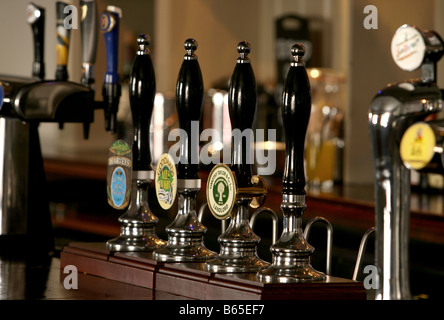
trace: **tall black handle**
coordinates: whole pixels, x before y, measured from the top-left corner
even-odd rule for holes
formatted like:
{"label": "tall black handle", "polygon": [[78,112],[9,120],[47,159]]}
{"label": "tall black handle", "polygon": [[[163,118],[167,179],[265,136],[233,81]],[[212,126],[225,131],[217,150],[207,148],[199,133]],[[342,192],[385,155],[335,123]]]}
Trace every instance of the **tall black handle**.
{"label": "tall black handle", "polygon": [[31,26],[33,34],[34,50],[34,56],[32,76],[37,79],[42,80],[45,78],[44,50],[45,11],[45,9],[36,5],[33,3],[29,3],[27,7],[27,21]]}
{"label": "tall black handle", "polygon": [[202,114],[204,91],[203,80],[199,63],[197,57],[194,53],[198,46],[196,39],[186,39],[184,46],[187,52],[184,57],[182,65],[179,72],[176,88],[176,106],[178,114],[180,128],[187,133],[187,139],[181,138],[182,143],[180,153],[180,161],[178,165],[178,179],[199,179],[198,170],[199,164],[198,151],[198,132],[192,132],[192,125],[198,124]]}
{"label": "tall black handle", "polygon": [[302,58],[305,53],[305,49],[303,45],[299,44],[295,44],[291,49],[294,61],[292,61],[290,67],[285,84],[283,92],[283,103],[282,114],[286,145],[286,153],[282,194],[304,195],[306,182],[304,168],[304,157],[305,139],[311,111],[311,95],[309,79],[305,68],[305,64]]}
{"label": "tall black handle", "polygon": [[131,71],[129,86],[129,91],[130,105],[132,114],[134,131],[132,151],[133,161],[133,170],[137,171],[152,170],[151,165],[151,157],[149,139],[149,127],[154,106],[154,102],[156,89],[155,74],[153,65],[148,48],[150,41],[149,35],[140,34],[137,40],[139,47]]}
{"label": "tall black handle", "polygon": [[[252,159],[248,157],[252,142],[248,137],[248,131],[246,132],[243,130],[252,128],[253,123],[257,107],[257,90],[255,78],[250,59],[246,56],[250,53],[250,46],[248,42],[243,41],[238,44],[237,49],[240,55],[232,75],[230,84],[228,101],[230,118],[233,132],[233,142],[232,163],[231,167],[235,174],[238,182],[238,187],[247,187],[251,185],[252,169]],[[240,137],[243,133],[247,133],[246,137]]]}
{"label": "tall black handle", "polygon": [[82,11],[81,28],[82,57],[82,77],[81,81],[83,85],[91,86],[94,82],[94,77],[93,66],[96,62],[96,58],[98,34],[98,25],[97,6],[95,0],[81,0],[80,3]]}

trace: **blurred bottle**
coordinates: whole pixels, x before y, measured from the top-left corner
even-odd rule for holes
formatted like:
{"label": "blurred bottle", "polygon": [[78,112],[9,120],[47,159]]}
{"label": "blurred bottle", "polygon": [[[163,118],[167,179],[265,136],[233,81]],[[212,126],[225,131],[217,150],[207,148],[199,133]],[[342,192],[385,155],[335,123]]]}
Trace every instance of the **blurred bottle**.
{"label": "blurred bottle", "polygon": [[307,180],[309,189],[319,188],[323,191],[329,191],[333,188],[334,184],[341,184],[343,177],[343,152],[345,144],[344,139],[345,94],[345,89],[346,81],[345,76],[340,73],[330,69],[309,69],[308,71],[312,93],[312,105],[311,116],[307,132],[307,137],[305,153],[305,160]]}

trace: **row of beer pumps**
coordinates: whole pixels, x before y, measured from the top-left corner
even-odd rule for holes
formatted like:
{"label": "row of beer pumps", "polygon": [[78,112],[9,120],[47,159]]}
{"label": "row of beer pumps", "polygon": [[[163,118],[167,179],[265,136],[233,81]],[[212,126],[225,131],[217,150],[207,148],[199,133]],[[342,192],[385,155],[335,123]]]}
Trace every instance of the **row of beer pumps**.
{"label": "row of beer pumps", "polygon": [[[194,39],[187,39],[184,45],[186,52],[179,73],[176,89],[176,104],[180,127],[186,135],[181,141],[179,163],[175,164],[171,156],[166,153],[160,159],[155,170],[151,166],[150,148],[148,136],[149,119],[153,109],[155,93],[155,75],[148,47],[150,38],[142,34],[138,38],[139,49],[133,64],[129,83],[130,104],[134,126],[132,147],[126,146],[124,141],[115,141],[115,150],[110,157],[108,175],[108,191],[110,204],[117,209],[125,203],[129,203],[127,210],[119,219],[121,232],[119,236],[106,242],[109,251],[143,251],[153,252],[153,259],[165,262],[203,262],[207,271],[217,273],[257,272],[258,280],[269,282],[295,282],[325,279],[325,274],[315,271],[310,264],[310,258],[313,248],[306,242],[302,228],[302,213],[305,207],[304,141],[310,115],[311,103],[310,86],[303,59],[305,48],[297,43],[291,50],[293,58],[284,92],[284,114],[287,139],[287,154],[282,207],[284,214],[284,230],[280,240],[272,244],[273,264],[258,258],[257,246],[261,239],[251,229],[249,208],[258,208],[264,204],[267,188],[263,178],[253,174],[253,166],[248,160],[248,139],[233,139],[232,165],[216,164],[209,174],[206,187],[207,206],[216,218],[223,220],[230,219],[229,225],[218,238],[221,247],[219,254],[206,248],[204,238],[207,229],[199,219],[196,206],[196,197],[201,188],[199,173],[199,164],[190,161],[199,157],[198,143],[192,133],[191,124],[199,122],[202,112],[204,92],[202,76],[196,53],[199,43]],[[257,91],[255,78],[249,55],[251,48],[248,42],[242,41],[236,46],[239,55],[231,78],[228,103],[232,128],[242,131],[252,127],[257,105]],[[176,192],[178,197],[178,212],[173,222],[166,227],[168,241],[162,241],[154,232],[158,219],[150,210],[147,197],[147,187],[154,178],[159,203],[168,203],[163,208],[170,208]],[[127,194],[125,186],[134,193],[129,202],[122,199]],[[171,191],[174,197],[164,196]],[[133,156],[128,156],[130,148]]]}
{"label": "row of beer pumps", "polygon": [[[178,212],[173,222],[166,229],[169,239],[163,242],[155,234],[156,217],[149,210],[146,197],[140,197],[140,190],[125,214],[120,219],[123,228],[119,237],[108,241],[107,248],[114,251],[151,251],[155,260],[167,262],[204,262],[206,271],[217,273],[232,273],[255,272],[258,281],[284,283],[326,280],[327,275],[314,269],[309,262],[313,249],[306,240],[307,230],[302,231],[302,213],[306,209],[305,198],[304,146],[311,107],[310,85],[303,60],[304,47],[297,43],[290,49],[293,57],[287,76],[282,97],[282,114],[286,145],[286,153],[282,195],[283,231],[280,238],[271,245],[272,263],[261,260],[256,253],[260,239],[252,230],[248,207],[257,209],[264,204],[267,189],[263,179],[252,172],[252,167],[247,160],[247,146],[245,141],[233,139],[231,166],[224,164],[215,165],[208,177],[206,189],[207,206],[215,217],[222,220],[230,219],[230,224],[219,237],[220,253],[212,252],[205,247],[204,240],[206,229],[197,217],[196,196],[202,187],[197,165],[189,162],[193,156],[198,156],[198,143],[192,141],[191,123],[200,119],[203,101],[203,86],[201,73],[195,52],[198,43],[192,38],[185,41],[186,52],[179,74],[176,90],[176,104],[180,126],[188,137],[182,140],[179,164],[175,165],[168,156],[160,160],[156,170],[150,168],[148,155],[146,164],[141,170],[133,162],[133,185],[139,187],[153,179],[166,184],[163,189],[178,194]],[[396,33],[392,42],[392,52],[395,62],[404,70],[411,71],[421,68],[423,77],[390,85],[376,95],[370,106],[369,125],[375,168],[375,218],[376,242],[375,263],[378,270],[376,299],[410,299],[408,260],[410,191],[409,169],[443,171],[440,122],[422,123],[429,116],[442,110],[442,90],[436,86],[436,65],[444,52],[444,43],[435,31],[422,31],[415,27],[404,25]],[[251,128],[256,110],[257,93],[254,73],[248,55],[251,49],[247,42],[240,42],[237,48],[239,55],[230,83],[228,103],[232,128],[241,130]],[[130,99],[134,123],[138,121],[134,116],[138,114],[135,108],[145,105],[147,114],[151,113],[155,90],[154,72],[147,48],[146,35],[138,38],[140,48],[134,62],[130,83]],[[425,129],[415,127],[418,122],[429,129],[431,141],[422,149],[427,149],[427,159],[422,156],[411,157],[412,152],[402,152],[403,144],[409,144],[409,131],[414,131],[415,143],[421,143]],[[133,145],[136,154],[143,153],[139,147],[149,148],[148,142],[139,144],[140,133],[135,130]],[[146,97],[141,91],[146,83],[150,83]],[[318,218],[330,227],[328,221]],[[367,232],[362,240],[369,238]],[[418,144],[412,150],[418,151]],[[177,185],[173,186],[177,176]]]}
{"label": "row of beer pumps", "polygon": [[[170,154],[164,154],[153,169],[150,146],[149,129],[156,91],[156,77],[149,49],[150,37],[142,33],[137,39],[138,50],[131,71],[129,86],[129,99],[133,123],[133,140],[131,144],[117,139],[110,148],[107,183],[108,201],[114,208],[126,211],[119,218],[122,233],[105,244],[111,252],[151,252],[154,260],[166,262],[203,262],[207,271],[215,273],[234,273],[255,272],[259,282],[287,283],[325,280],[330,273],[329,265],[324,274],[311,267],[310,258],[314,250],[307,240],[310,223],[302,230],[302,215],[306,208],[304,158],[305,137],[311,110],[310,85],[303,58],[306,48],[297,42],[291,49],[292,59],[282,94],[282,115],[286,147],[282,194],[283,231],[279,239],[275,228],[271,263],[262,260],[256,252],[260,238],[254,233],[252,225],[257,214],[263,212],[271,213],[276,228],[278,219],[276,212],[263,207],[267,193],[267,187],[263,178],[253,173],[253,166],[248,160],[248,139],[233,139],[231,164],[216,164],[207,178],[206,201],[198,211],[196,198],[202,187],[199,172],[199,155],[198,141],[193,141],[192,124],[199,123],[203,107],[204,87],[196,51],[198,42],[191,38],[185,41],[185,53],[176,85],[176,105],[180,128],[186,134],[181,139],[179,160],[176,164]],[[118,64],[119,23],[122,13],[119,7],[110,6],[98,18],[95,0],[82,0],[82,41],[83,75],[80,83],[69,82],[66,66],[70,32],[62,28],[58,19],[57,70],[55,80],[45,80],[45,65],[43,59],[45,10],[31,3],[27,11],[34,38],[34,58],[32,78],[0,77],[2,99],[0,117],[4,149],[2,156],[3,189],[0,234],[26,233],[33,239],[41,238],[51,221],[45,197],[38,193],[44,181],[43,163],[37,129],[40,122],[72,122],[83,123],[86,139],[95,109],[104,109],[106,131],[116,132],[116,118],[121,92]],[[422,78],[391,84],[377,94],[370,106],[369,125],[375,168],[375,220],[376,242],[375,263],[378,270],[377,299],[410,299],[408,253],[410,169],[443,172],[441,121],[428,119],[442,110],[442,90],[436,86],[436,65],[444,51],[443,41],[437,33],[405,25],[396,32],[392,44],[392,54],[398,66],[407,71],[422,69]],[[228,105],[232,129],[245,130],[252,127],[257,107],[257,87],[249,54],[251,49],[249,42],[241,41],[237,47],[238,56],[230,82]],[[155,229],[159,219],[148,206],[148,187],[153,180],[156,187],[157,200],[163,208],[169,210],[178,196],[178,210],[174,220],[166,228],[167,240],[159,239]],[[103,101],[94,101],[95,85],[94,65],[96,58],[97,31],[99,27],[105,38],[107,57],[107,69],[102,90]],[[220,252],[214,252],[205,247],[204,239],[207,229],[201,222],[201,213],[206,208],[224,224],[219,238]],[[330,223],[321,217],[315,219],[325,223],[330,231]],[[58,1],[57,7],[60,12],[66,4]],[[228,228],[223,222],[230,218]],[[255,209],[250,219],[250,208]],[[17,141],[21,141],[19,153]]]}
{"label": "row of beer pumps", "polygon": [[[201,72],[196,53],[198,45],[196,39],[185,40],[186,52],[177,82],[176,103],[180,126],[187,135],[180,148],[180,160],[176,165],[167,154],[159,160],[156,170],[152,169],[149,130],[156,91],[155,74],[149,50],[150,37],[141,33],[137,40],[139,47],[132,68],[129,85],[130,105],[133,121],[133,140],[131,144],[118,139],[110,148],[108,183],[109,204],[126,211],[119,219],[122,234],[106,243],[109,251],[153,251],[153,259],[170,262],[191,261],[204,262],[208,272],[258,272],[267,268],[268,274],[257,275],[265,281],[301,281],[312,278],[304,272],[309,269],[309,256],[313,250],[303,238],[301,215],[305,207],[304,196],[305,176],[303,170],[304,140],[310,114],[311,102],[309,83],[303,60],[304,46],[297,44],[292,49],[293,58],[284,95],[285,126],[288,133],[284,200],[282,206],[285,216],[283,237],[274,244],[274,257],[273,265],[257,257],[257,246],[261,239],[251,230],[248,208],[258,208],[263,205],[267,191],[263,177],[253,174],[253,165],[248,162],[248,142],[244,139],[234,141],[231,166],[224,164],[215,165],[208,180],[217,179],[213,185],[207,184],[208,205],[213,215],[222,220],[231,218],[230,224],[219,238],[221,249],[220,255],[204,247],[204,236],[207,229],[201,222],[196,211],[196,197],[201,188],[198,163],[190,163],[191,159],[198,159],[198,142],[192,141],[191,126],[201,118],[204,90]],[[82,78],[79,83],[68,81],[67,65],[70,33],[62,23],[67,3],[57,1],[57,67],[55,79],[47,80],[45,76],[44,47],[45,9],[32,3],[27,6],[27,20],[31,27],[34,41],[34,59],[31,78],[0,76],[2,99],[0,115],[6,127],[13,126],[4,133],[3,168],[5,175],[2,199],[2,235],[26,234],[25,244],[33,243],[45,252],[53,247],[48,197],[45,193],[45,177],[38,128],[41,122],[57,122],[62,129],[65,122],[83,123],[85,139],[89,134],[89,126],[94,120],[94,109],[104,109],[106,131],[116,132],[116,118],[121,92],[118,62],[119,21],[123,13],[119,7],[110,6],[98,17],[95,0],[83,0],[81,29],[83,68]],[[257,105],[257,91],[254,73],[248,55],[251,49],[247,42],[240,42],[237,48],[239,55],[230,85],[229,105],[232,127],[241,131],[252,127]],[[148,205],[148,185],[155,178],[159,202],[169,209],[178,193],[178,210],[175,220],[166,228],[169,240],[165,241],[157,236],[155,230],[158,220]],[[102,90],[104,101],[95,101],[95,83],[94,66],[96,58],[97,28],[104,34],[107,54],[107,69]],[[44,245],[37,243],[43,238],[48,241]],[[313,278],[323,278],[319,272]],[[24,225],[18,229],[17,221]],[[21,173],[20,177],[10,175]],[[305,99],[295,99],[299,95]]]}
{"label": "row of beer pumps", "polygon": [[[253,165],[248,159],[250,145],[248,139],[233,139],[231,165],[216,164],[208,176],[206,188],[207,206],[216,218],[223,220],[230,219],[230,223],[219,237],[220,253],[214,252],[205,247],[204,237],[207,230],[198,217],[196,197],[202,187],[199,175],[199,148],[196,136],[192,134],[192,124],[200,123],[205,89],[196,51],[199,45],[195,39],[187,39],[184,44],[186,52],[179,72],[176,89],[176,105],[180,128],[185,134],[180,141],[180,154],[178,164],[167,152],[160,158],[155,169],[151,164],[149,128],[156,90],[155,74],[148,46],[150,42],[149,35],[141,34],[137,40],[139,47],[131,69],[129,85],[130,105],[133,122],[133,140],[131,145],[119,139],[113,143],[108,163],[108,199],[111,206],[126,211],[118,219],[121,225],[120,235],[105,244],[110,252],[151,252],[154,260],[165,262],[203,262],[207,271],[215,273],[233,273],[256,272],[259,280],[267,282],[282,282],[286,283],[326,279],[324,274],[315,270],[310,266],[310,256],[314,249],[305,241],[302,226],[302,214],[305,208],[304,142],[311,109],[310,85],[303,58],[306,49],[299,43],[291,47],[292,61],[283,95],[283,114],[287,148],[282,207],[284,214],[284,230],[280,239],[272,245],[273,260],[271,264],[258,257],[257,248],[260,238],[254,233],[250,224],[249,207],[256,209],[264,205],[267,189],[264,178],[253,174]],[[230,82],[228,105],[232,129],[242,131],[252,128],[257,106],[257,90],[255,77],[249,56],[251,48],[248,42],[242,41],[237,45],[238,57]],[[154,180],[158,201],[164,209],[170,209],[177,192],[178,210],[174,220],[166,227],[167,241],[160,239],[154,230],[159,219],[148,206],[148,186]]]}

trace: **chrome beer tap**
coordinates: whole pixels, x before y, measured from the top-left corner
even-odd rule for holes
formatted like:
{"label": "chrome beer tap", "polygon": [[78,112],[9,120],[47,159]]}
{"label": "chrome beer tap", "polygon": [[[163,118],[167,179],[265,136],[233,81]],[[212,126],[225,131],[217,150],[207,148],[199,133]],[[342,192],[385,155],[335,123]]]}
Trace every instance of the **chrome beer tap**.
{"label": "chrome beer tap", "polygon": [[[240,56],[237,61],[231,80],[229,92],[229,110],[233,133],[233,147],[231,168],[224,164],[218,164],[210,172],[207,183],[207,194],[208,206],[215,217],[223,220],[231,217],[230,223],[226,230],[218,238],[221,247],[219,255],[205,263],[205,270],[216,273],[256,272],[270,264],[257,256],[257,246],[261,238],[255,234],[251,228],[249,221],[249,207],[258,208],[264,203],[267,190],[264,180],[259,176],[252,173],[251,149],[252,140],[248,133],[253,134],[251,129],[256,111],[257,105],[257,91],[254,73],[248,55],[250,51],[250,44],[243,41],[238,44],[237,49]],[[246,137],[242,137],[246,132]]]}
{"label": "chrome beer tap", "polygon": [[204,242],[204,238],[207,228],[198,220],[196,210],[196,197],[201,188],[201,181],[199,177],[199,152],[197,130],[193,130],[192,126],[199,126],[199,122],[202,113],[204,89],[202,76],[198,58],[195,54],[198,44],[195,39],[187,39],[184,44],[186,52],[179,72],[176,89],[176,105],[180,127],[186,136],[181,138],[180,157],[177,166],[177,180],[178,212],[173,222],[167,226],[168,242],[167,246],[154,251],[153,257],[158,261],[181,262],[205,261],[214,257],[216,253],[206,248]]}
{"label": "chrome beer tap", "polygon": [[158,223],[158,219],[152,212],[149,207],[148,200],[148,188],[149,184],[154,178],[154,172],[151,166],[151,157],[149,139],[149,126],[154,106],[154,102],[156,87],[154,69],[148,47],[150,40],[148,35],[140,34],[137,40],[139,48],[132,67],[129,86],[130,92],[130,104],[133,121],[132,170],[131,202],[128,209],[119,219],[121,226],[121,233],[119,237],[109,240],[106,245],[110,251],[153,251],[158,248],[166,245],[166,242],[158,237],[155,232],[155,227]]}
{"label": "chrome beer tap", "polygon": [[306,208],[305,199],[305,188],[306,182],[304,168],[304,150],[305,138],[311,111],[311,96],[310,85],[303,58],[306,49],[300,44],[296,44],[290,49],[294,60],[291,62],[283,92],[283,103],[282,114],[286,144],[286,153],[283,183],[281,209],[283,213],[283,231],[279,240],[271,246],[272,260],[272,265],[259,271],[257,275],[258,280],[269,283],[288,283],[323,280],[326,276],[312,267],[310,263],[310,257],[315,249],[306,241],[302,227],[302,214]]}
{"label": "chrome beer tap", "polygon": [[95,0],[81,0],[80,3],[82,11],[81,28],[82,57],[82,72],[81,83],[84,85],[94,89],[95,76],[94,73],[94,65],[96,61],[97,46],[98,28],[97,5]]}
{"label": "chrome beer tap", "polygon": [[390,84],[376,95],[371,102],[368,121],[373,157],[375,177],[375,233],[376,237],[375,252],[375,262],[378,274],[377,280],[376,299],[392,300],[411,299],[409,275],[409,258],[408,260],[410,221],[410,170],[404,165],[400,155],[400,141],[407,129],[413,124],[439,112],[442,108],[442,92],[436,85],[436,64],[443,54],[443,42],[437,33],[430,31],[422,31],[412,26],[404,25],[397,30],[393,38],[391,51],[394,60],[401,69],[411,71],[421,68],[422,72],[422,79],[416,79]]}

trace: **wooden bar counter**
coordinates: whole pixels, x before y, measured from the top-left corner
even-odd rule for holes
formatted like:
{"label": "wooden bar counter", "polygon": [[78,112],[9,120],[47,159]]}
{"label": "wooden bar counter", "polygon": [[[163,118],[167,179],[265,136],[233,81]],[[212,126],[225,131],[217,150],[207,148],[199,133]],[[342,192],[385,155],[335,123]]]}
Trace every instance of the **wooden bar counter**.
{"label": "wooden bar counter", "polygon": [[165,263],[154,261],[151,257],[151,253],[112,253],[107,251],[104,243],[72,243],[61,252],[61,268],[72,264],[80,272],[112,280],[120,281],[125,283],[189,298],[203,300],[365,300],[367,296],[363,284],[357,281],[328,276],[325,281],[305,283],[286,284],[262,283],[256,280],[255,273],[235,274],[213,274],[205,271],[203,263]]}

